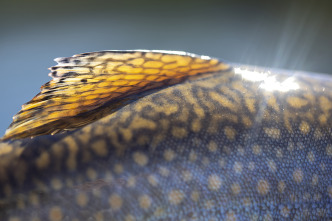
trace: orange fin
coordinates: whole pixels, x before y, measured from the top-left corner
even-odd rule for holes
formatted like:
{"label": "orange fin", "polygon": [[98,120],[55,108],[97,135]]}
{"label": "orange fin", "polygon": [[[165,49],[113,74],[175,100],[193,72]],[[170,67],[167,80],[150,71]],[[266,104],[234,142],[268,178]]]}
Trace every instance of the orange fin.
{"label": "orange fin", "polygon": [[32,100],[23,105],[21,110],[13,117],[13,121],[4,135],[3,140],[24,138],[47,134],[53,134],[64,130],[73,129],[87,124],[103,116],[103,114],[98,114],[95,110],[113,101],[118,103],[111,104],[111,109],[117,108],[122,103],[118,100],[125,99],[132,95],[152,89],[175,84],[180,82],[191,76],[207,73],[216,72],[229,69],[229,65],[207,56],[200,56],[184,52],[137,50],[130,51],[105,51],[86,53],[75,55],[71,57],[54,59],[59,64],[50,68],[51,72],[50,75],[53,79],[41,87],[41,92],[36,95]]}

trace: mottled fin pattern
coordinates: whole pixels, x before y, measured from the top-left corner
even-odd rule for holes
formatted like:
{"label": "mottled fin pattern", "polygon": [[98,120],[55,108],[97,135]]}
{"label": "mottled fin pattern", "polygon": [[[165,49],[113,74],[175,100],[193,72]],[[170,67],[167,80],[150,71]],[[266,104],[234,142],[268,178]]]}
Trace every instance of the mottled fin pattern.
{"label": "mottled fin pattern", "polygon": [[22,106],[22,110],[13,117],[13,121],[4,135],[3,140],[31,137],[47,134],[53,134],[64,130],[73,129],[87,124],[103,116],[103,114],[98,114],[96,110],[107,103],[111,104],[111,109],[119,107],[121,100],[125,100],[131,96],[152,89],[175,84],[180,82],[191,76],[225,70],[229,69],[230,67],[216,59],[205,56],[200,56],[183,52],[136,50],[130,51],[103,51],[79,54],[72,57],[54,59],[59,64],[50,68],[51,72],[50,75],[53,79],[41,87],[41,92],[36,95],[32,100]]}

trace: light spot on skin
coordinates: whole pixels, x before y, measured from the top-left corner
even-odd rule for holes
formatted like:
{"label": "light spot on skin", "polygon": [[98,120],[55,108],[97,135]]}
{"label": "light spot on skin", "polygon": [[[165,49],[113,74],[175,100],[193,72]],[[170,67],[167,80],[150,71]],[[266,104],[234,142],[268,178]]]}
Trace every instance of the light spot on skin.
{"label": "light spot on skin", "polygon": [[171,161],[175,158],[176,155],[174,151],[170,149],[168,149],[164,151],[164,156],[165,160],[170,162]]}
{"label": "light spot on skin", "polygon": [[101,193],[102,194],[100,189],[95,188],[93,189],[92,190],[92,195],[96,198],[100,198],[101,197]]}
{"label": "light spot on skin", "polygon": [[193,191],[191,194],[191,198],[194,202],[198,202],[199,200],[200,195],[198,191]]}
{"label": "light spot on skin", "polygon": [[323,137],[323,134],[319,128],[316,128],[314,134],[315,139],[319,139]]}
{"label": "light spot on skin", "polygon": [[110,171],[106,171],[108,172],[105,172],[104,177],[104,181],[110,183],[114,181],[114,178]]}
{"label": "light spot on skin", "polygon": [[293,142],[289,142],[287,148],[288,151],[290,152],[294,151],[294,143]]}
{"label": "light spot on skin", "polygon": [[312,185],[314,186],[318,184],[319,178],[317,174],[314,174],[312,177]]}
{"label": "light spot on skin", "polygon": [[279,139],[281,135],[280,129],[276,128],[269,128],[265,127],[264,130],[265,134],[274,139]]}
{"label": "light spot on skin", "polygon": [[128,179],[127,184],[128,187],[135,187],[136,183],[136,180],[134,176],[130,176]]}
{"label": "light spot on skin", "polygon": [[329,112],[330,109],[332,109],[332,107],[331,103],[327,97],[323,96],[321,96],[320,98],[319,96],[319,101],[320,107],[323,111],[325,113]]}
{"label": "light spot on skin", "polygon": [[313,152],[311,150],[307,155],[307,160],[311,163],[313,163],[315,160],[315,156]]}
{"label": "light spot on skin", "polygon": [[219,166],[222,168],[224,168],[226,164],[226,162],[225,158],[221,157],[219,160]]}
{"label": "light spot on skin", "polygon": [[266,195],[269,191],[269,187],[270,189],[269,183],[265,180],[259,180],[257,184],[257,190],[260,195]]}
{"label": "light spot on skin", "polygon": [[247,98],[245,99],[246,105],[247,107],[250,112],[253,113],[256,111],[255,104],[256,98]]}
{"label": "light spot on skin", "polygon": [[272,172],[276,172],[277,168],[276,164],[273,160],[269,160],[268,163],[269,170]]}
{"label": "light spot on skin", "polygon": [[332,155],[332,146],[330,143],[329,145],[327,145],[326,149],[326,153],[330,158]]}
{"label": "light spot on skin", "polygon": [[37,206],[39,206],[39,198],[38,194],[32,192],[32,193],[29,194],[29,201],[30,201],[32,205]]}
{"label": "light spot on skin", "polygon": [[284,181],[282,180],[278,182],[278,187],[277,185],[278,190],[280,193],[284,193],[284,191],[286,187],[286,185]]}
{"label": "light spot on skin", "polygon": [[148,177],[148,181],[151,185],[155,187],[156,186],[158,185],[158,179],[153,175],[149,175]]}
{"label": "light spot on skin", "polygon": [[135,162],[136,163],[141,166],[145,166],[148,162],[148,157],[146,156],[147,155],[141,152],[136,152],[133,154],[133,158]]}
{"label": "light spot on skin", "polygon": [[171,132],[174,137],[177,138],[181,139],[186,137],[188,132],[187,132],[186,128],[174,126],[174,128],[173,126]]}
{"label": "light spot on skin", "polygon": [[236,172],[234,173],[241,174],[243,167],[242,163],[238,162],[235,162],[233,168],[233,170]]}
{"label": "light spot on skin", "polygon": [[283,157],[283,151],[279,148],[277,148],[276,151],[276,156],[279,158]]}
{"label": "light spot on skin", "polygon": [[211,152],[216,152],[217,150],[217,146],[216,142],[212,141],[210,141],[208,145],[208,150]]}
{"label": "light spot on skin", "polygon": [[332,186],[329,186],[327,190],[329,196],[332,200]]}
{"label": "light spot on skin", "polygon": [[250,128],[252,126],[252,122],[250,118],[246,116],[242,116],[242,120],[243,124],[246,128]]}
{"label": "light spot on skin", "polygon": [[[64,146],[58,143],[57,143],[55,144],[51,147],[51,149],[52,155],[54,159],[53,161],[56,162],[62,162],[62,159],[64,155],[65,150]],[[60,166],[60,164],[55,165],[59,168]]]}
{"label": "light spot on skin", "polygon": [[301,149],[305,148],[304,144],[301,142],[297,142],[296,145],[296,149],[299,150],[303,150]]}
{"label": "light spot on skin", "polygon": [[130,128],[134,129],[132,130],[138,129],[136,130],[141,129],[155,130],[157,128],[157,124],[154,122],[150,120],[146,119],[145,119],[137,116],[131,121],[133,122],[135,122],[130,125]]}
{"label": "light spot on skin", "polygon": [[237,150],[240,155],[243,156],[245,152],[244,148],[240,147],[238,147]]}
{"label": "light spot on skin", "polygon": [[253,171],[255,168],[255,163],[251,161],[252,162],[249,162],[248,166],[249,170]]}
{"label": "light spot on skin", "polygon": [[234,140],[236,135],[236,131],[233,127],[227,126],[224,128],[224,132],[226,136],[229,140]]}
{"label": "light spot on skin", "polygon": [[[209,125],[207,131],[209,132],[207,133],[213,134],[217,134],[219,131],[219,124],[220,126],[219,122],[223,119],[221,118],[223,117],[219,116],[212,115],[212,118]],[[212,104],[207,106],[209,107],[207,108],[212,109],[210,108],[214,109],[215,108]]]}
{"label": "light spot on skin", "polygon": [[132,131],[130,128],[119,128],[119,131],[123,138],[127,143],[130,142],[133,136]]}
{"label": "light spot on skin", "polygon": [[76,158],[77,153],[79,149],[76,142],[72,137],[68,136],[64,139],[64,142],[68,145],[68,149],[69,155],[66,163],[69,170],[72,171],[76,170],[77,163]]}
{"label": "light spot on skin", "polygon": [[168,199],[170,203],[176,205],[180,204],[183,200],[185,196],[180,190],[174,190],[170,191],[168,195]]}
{"label": "light spot on skin", "polygon": [[121,174],[123,171],[124,170],[122,165],[121,164],[117,164],[114,166],[114,170],[117,174]]}
{"label": "light spot on skin", "polygon": [[296,97],[288,97],[287,99],[287,103],[294,108],[299,109],[297,108],[302,108],[304,106],[308,104],[308,101],[304,99]]}
{"label": "light spot on skin", "polygon": [[136,220],[134,216],[130,214],[125,217],[125,221],[135,221]]}
{"label": "light spot on skin", "polygon": [[328,116],[325,114],[321,114],[318,118],[319,121],[321,125],[325,125],[327,122]]}
{"label": "light spot on skin", "polygon": [[212,90],[209,94],[210,97],[213,101],[214,102],[216,101],[218,103],[222,106],[230,109],[231,110],[236,110],[238,109],[238,105],[234,103],[225,96],[222,95],[213,91]]}
{"label": "light spot on skin", "polygon": [[114,211],[118,211],[117,210],[121,209],[123,202],[122,198],[118,195],[116,194],[112,194],[109,199],[109,204]]}
{"label": "light spot on skin", "polygon": [[300,169],[296,169],[295,171],[294,169],[293,176],[293,180],[297,183],[298,183],[302,182],[303,178],[303,171]]}
{"label": "light spot on skin", "polygon": [[104,157],[107,156],[108,152],[107,145],[105,141],[106,140],[99,139],[98,140],[92,143],[91,148],[96,155],[100,157]]}
{"label": "light spot on skin", "polygon": [[[306,201],[310,201],[308,200],[312,197],[311,196],[308,192],[306,192],[302,194],[303,196],[303,200]],[[295,198],[293,196],[293,193],[290,198],[291,199]]]}
{"label": "light spot on skin", "polygon": [[151,205],[151,198],[147,195],[143,195],[139,197],[139,204],[142,209],[148,209]]}
{"label": "light spot on skin", "polygon": [[191,171],[186,170],[182,171],[182,179],[186,182],[190,182],[188,181],[192,180],[192,173],[190,172]]}
{"label": "light spot on skin", "polygon": [[251,219],[249,220],[255,221],[259,220],[259,215],[256,213],[255,213],[251,215]]}
{"label": "light spot on skin", "polygon": [[72,187],[74,186],[73,181],[71,178],[67,178],[65,182],[67,187],[73,188]]}
{"label": "light spot on skin", "polygon": [[226,217],[226,221],[236,221],[236,216],[234,212],[233,211],[229,211],[228,213],[227,211]]}
{"label": "light spot on skin", "polygon": [[26,205],[25,204],[25,196],[22,194],[18,194],[16,197],[16,207],[19,209],[25,209]]}
{"label": "light spot on skin", "polygon": [[248,208],[249,206],[250,208],[251,202],[250,198],[246,197],[247,198],[244,198],[242,202],[243,206]]}
{"label": "light spot on skin", "polygon": [[42,152],[40,156],[36,159],[36,165],[40,170],[44,169],[48,167],[50,162],[50,157],[48,152]]}
{"label": "light spot on skin", "polygon": [[314,194],[314,197],[313,197],[315,201],[320,201],[322,197],[322,195],[318,193]]}
{"label": "light spot on skin", "polygon": [[88,168],[86,173],[88,178],[91,180],[95,180],[97,177],[97,173],[94,169],[90,168]]}
{"label": "light spot on skin", "polygon": [[168,105],[167,109],[163,110],[166,115],[167,116],[168,116],[177,112],[178,112],[179,108],[179,105],[175,104],[172,104],[168,103]]}
{"label": "light spot on skin", "polygon": [[273,221],[273,218],[271,214],[270,213],[266,213],[268,214],[265,214],[263,220],[266,221]]}
{"label": "light spot on skin", "polygon": [[0,143],[0,156],[7,154],[11,152],[12,152],[13,148],[13,146],[8,144],[9,143]]}
{"label": "light spot on skin", "polygon": [[59,221],[63,219],[63,216],[61,208],[57,206],[55,206],[51,208],[49,213],[49,217],[51,221]]}
{"label": "light spot on skin", "polygon": [[211,174],[208,178],[208,187],[210,190],[217,191],[219,190],[222,184],[221,178],[218,175],[214,174],[212,176]]}
{"label": "light spot on skin", "polygon": [[202,159],[202,163],[204,166],[208,166],[210,163],[210,161],[208,157],[203,157]]}
{"label": "light spot on skin", "polygon": [[201,130],[202,126],[199,120],[200,119],[193,119],[192,123],[191,124],[191,128],[193,132],[197,133]]}
{"label": "light spot on skin", "polygon": [[193,162],[197,160],[197,156],[196,152],[192,150],[189,155],[189,161]]}
{"label": "light spot on skin", "polygon": [[252,148],[254,154],[256,155],[260,155],[262,151],[260,146],[258,145],[254,145]]}
{"label": "light spot on skin", "polygon": [[165,212],[163,208],[160,207],[156,208],[156,209],[153,214],[155,217],[159,217],[163,216]]}
{"label": "light spot on skin", "polygon": [[205,200],[204,207],[209,210],[213,208],[215,205],[213,201],[211,200],[207,200],[206,202]]}
{"label": "light spot on skin", "polygon": [[288,217],[289,216],[290,210],[288,207],[284,206],[282,207],[280,212],[283,217]]}
{"label": "light spot on skin", "polygon": [[310,131],[310,126],[306,121],[302,121],[299,127],[299,128],[302,134],[303,133],[305,135],[309,133]]}
{"label": "light spot on skin", "polygon": [[167,177],[168,176],[170,172],[169,171],[166,167],[160,167],[159,171],[161,175]]}
{"label": "light spot on skin", "polygon": [[54,190],[60,190],[61,189],[63,185],[62,181],[57,178],[53,178],[51,181],[51,185]]}
{"label": "light spot on skin", "polygon": [[86,194],[84,193],[79,193],[76,197],[76,201],[78,205],[82,207],[86,207],[86,206],[88,202],[88,198]]}
{"label": "light spot on skin", "polygon": [[239,184],[237,183],[233,183],[231,186],[232,193],[235,195],[237,195],[241,192],[241,188]]}
{"label": "light spot on skin", "polygon": [[225,154],[230,154],[231,152],[231,148],[228,146],[224,146],[223,148],[223,152],[227,153]]}
{"label": "light spot on skin", "polygon": [[[196,146],[202,146],[203,144],[201,139],[197,138],[193,138],[192,140],[192,144]],[[181,145],[180,149],[184,149],[186,147],[182,146]],[[177,152],[179,149],[180,148],[177,148]]]}
{"label": "light spot on skin", "polygon": [[280,108],[279,109],[279,105],[275,97],[273,96],[271,96],[268,101],[269,102],[267,102],[269,106],[273,108],[276,112],[279,112]]}

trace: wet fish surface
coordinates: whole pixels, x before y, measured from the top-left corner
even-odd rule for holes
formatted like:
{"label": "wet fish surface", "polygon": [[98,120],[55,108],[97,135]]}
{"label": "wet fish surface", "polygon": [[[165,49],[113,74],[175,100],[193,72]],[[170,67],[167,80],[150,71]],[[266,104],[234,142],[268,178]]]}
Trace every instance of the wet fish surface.
{"label": "wet fish surface", "polygon": [[135,50],[131,51],[106,51],[86,53],[56,60],[59,64],[51,68],[52,80],[44,85],[38,95],[22,107],[0,143],[0,220],[219,220],[330,220],[332,216],[332,139],[331,135],[332,115],[332,77],[325,75],[261,68],[235,64],[228,64],[213,58],[181,52]]}

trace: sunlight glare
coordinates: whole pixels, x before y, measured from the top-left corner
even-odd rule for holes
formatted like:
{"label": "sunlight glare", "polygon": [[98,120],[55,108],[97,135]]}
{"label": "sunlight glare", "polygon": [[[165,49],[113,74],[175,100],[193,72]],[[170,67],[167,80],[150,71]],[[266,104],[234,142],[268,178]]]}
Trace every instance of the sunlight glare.
{"label": "sunlight glare", "polygon": [[286,92],[291,90],[295,90],[299,89],[299,85],[296,81],[294,77],[289,77],[285,80],[283,81],[279,81],[276,79],[276,75],[272,75],[270,71],[266,71],[266,72],[262,71],[260,72],[258,71],[239,68],[234,68],[236,74],[237,74],[241,75],[243,79],[254,82],[260,82],[262,83],[258,86],[261,88],[268,91],[275,91]]}

